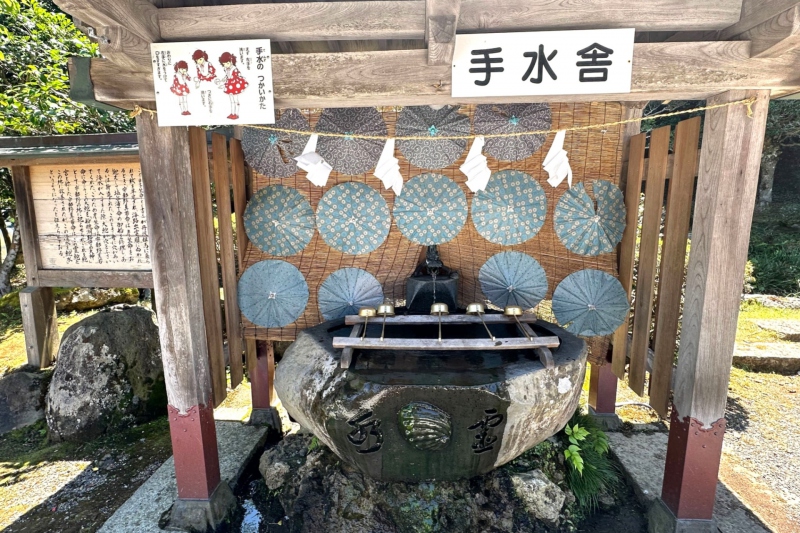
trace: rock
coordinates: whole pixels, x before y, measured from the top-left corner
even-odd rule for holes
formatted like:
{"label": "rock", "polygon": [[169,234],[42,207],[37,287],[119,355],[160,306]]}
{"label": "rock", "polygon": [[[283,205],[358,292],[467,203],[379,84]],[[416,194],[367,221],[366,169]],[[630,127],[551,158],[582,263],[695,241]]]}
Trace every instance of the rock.
{"label": "rock", "polygon": [[139,294],[137,289],[129,289],[111,288],[107,289],[87,288],[78,288],[65,291],[58,291],[56,295],[56,306],[57,310],[66,312],[91,310],[114,304],[135,304],[138,302]]}
{"label": "rock", "polygon": [[544,473],[538,470],[533,471],[512,475],[511,480],[516,494],[524,503],[526,509],[537,518],[551,525],[556,525],[566,497],[563,491],[546,477]]}
{"label": "rock", "polygon": [[32,424],[44,418],[45,397],[50,376],[50,372],[41,372],[30,367],[24,367],[21,370],[7,374],[0,379],[0,434]]}
{"label": "rock", "polygon": [[783,340],[796,342],[800,341],[800,320],[782,319],[762,319],[752,321],[761,328],[778,334]]}
{"label": "rock", "polygon": [[546,478],[538,468],[544,459],[526,455],[526,462],[531,464],[532,471],[518,472],[515,466],[507,465],[481,476],[455,481],[389,482],[376,481],[339,459],[330,449],[306,435],[290,435],[263,454],[259,467],[269,489],[275,494],[283,509],[285,531],[296,533],[309,533],[321,531],[328,533],[411,533],[432,532],[485,533],[542,533],[560,528],[566,531],[571,526],[559,512],[566,499],[565,492]]}
{"label": "rock", "polygon": [[46,417],[52,440],[86,441],[117,428],[126,427],[164,413],[166,408],[166,395],[157,327],[151,310],[134,306],[116,306],[93,315],[71,326],[64,334],[58,354],[57,364],[46,400]]}

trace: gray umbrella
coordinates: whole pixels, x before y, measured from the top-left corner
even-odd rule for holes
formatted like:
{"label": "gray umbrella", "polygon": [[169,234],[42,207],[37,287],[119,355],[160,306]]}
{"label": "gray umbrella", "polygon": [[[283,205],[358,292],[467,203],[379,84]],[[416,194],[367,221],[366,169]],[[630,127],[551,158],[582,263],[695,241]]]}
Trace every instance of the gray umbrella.
{"label": "gray umbrella", "polygon": [[572,273],[561,281],[553,293],[552,302],[552,310],[559,323],[569,331],[577,335],[586,336],[602,336],[614,333],[624,321],[629,309],[629,303],[624,289],[621,284],[614,276],[602,271],[591,269],[587,269]]}
{"label": "gray umbrella", "polygon": [[492,304],[502,308],[509,306],[519,306],[525,309],[535,308],[545,296],[548,288],[548,283],[545,271],[535,259],[524,253],[513,251],[497,253],[488,259],[479,272],[479,281],[483,292]]}
{"label": "gray umbrella", "polygon": [[306,308],[309,295],[308,286],[303,276],[297,268],[289,263],[281,260],[265,260],[257,263],[248,268],[240,278],[238,286],[238,298],[241,311],[253,324],[268,328],[283,327],[297,320]]}
{"label": "gray umbrella", "polygon": [[334,108],[324,110],[321,115],[316,126],[316,132],[338,133],[348,135],[344,137],[332,137],[320,135],[316,152],[338,172],[349,175],[356,175],[365,173],[375,167],[380,157],[385,141],[380,139],[362,139],[348,136],[352,135],[387,136],[387,128],[380,112],[374,108]]}
{"label": "gray umbrella", "polygon": [[342,268],[332,273],[320,286],[318,297],[319,308],[325,320],[330,320],[356,314],[361,307],[371,307],[375,308],[383,302],[384,297],[382,287],[375,277],[360,268]]}
{"label": "gray umbrella", "polygon": [[[242,146],[247,163],[258,172],[265,176],[275,178],[285,178],[297,172],[296,162],[293,158],[301,154],[308,139],[308,135],[272,131],[264,129],[245,127],[242,138]],[[281,113],[280,117],[275,124],[276,128],[310,131],[310,127],[307,120],[298,109],[287,109]]]}
{"label": "gray umbrella", "polygon": [[439,169],[447,167],[457,161],[466,148],[467,139],[436,140],[437,137],[457,136],[470,134],[470,122],[469,117],[458,112],[460,106],[446,106],[439,109],[435,109],[429,106],[412,106],[401,109],[396,125],[396,133],[397,137],[406,136],[428,136],[432,140],[401,140],[397,142],[399,150],[411,164],[424,169]]}
{"label": "gray umbrella", "polygon": [[[551,111],[548,104],[504,104],[490,105],[477,105],[474,117],[474,130],[476,135],[482,135],[549,130],[551,126]],[[518,161],[527,158],[541,148],[546,138],[546,134],[536,134],[505,137],[487,137],[484,149],[485,153],[496,159],[506,161]]]}

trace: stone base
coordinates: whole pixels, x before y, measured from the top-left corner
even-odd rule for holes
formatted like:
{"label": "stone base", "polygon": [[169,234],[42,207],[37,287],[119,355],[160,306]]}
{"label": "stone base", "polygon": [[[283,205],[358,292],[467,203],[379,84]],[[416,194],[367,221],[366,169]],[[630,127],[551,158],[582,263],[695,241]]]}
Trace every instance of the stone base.
{"label": "stone base", "polygon": [[249,419],[248,424],[255,426],[269,426],[277,429],[281,429],[281,423],[279,415],[276,408],[272,407],[268,408],[256,408],[252,409]]}
{"label": "stone base", "polygon": [[648,512],[648,533],[718,533],[716,521],[712,519],[708,520],[688,519],[678,519],[660,498],[653,503]]}
{"label": "stone base", "polygon": [[227,519],[237,506],[237,501],[229,485],[221,481],[208,500],[197,500],[177,499],[171,508],[166,511],[159,522],[159,527],[167,531],[214,532]]}
{"label": "stone base", "polygon": [[598,413],[590,406],[588,406],[589,414],[597,424],[603,431],[618,431],[623,423],[616,413]]}

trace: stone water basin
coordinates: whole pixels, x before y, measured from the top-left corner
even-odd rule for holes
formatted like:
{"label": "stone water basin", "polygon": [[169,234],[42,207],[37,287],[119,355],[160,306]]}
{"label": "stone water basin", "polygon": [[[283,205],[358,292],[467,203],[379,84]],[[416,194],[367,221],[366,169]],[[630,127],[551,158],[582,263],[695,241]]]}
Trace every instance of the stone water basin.
{"label": "stone water basin", "polygon": [[[287,350],[276,371],[274,388],[289,414],[351,466],[377,480],[392,481],[454,480],[483,474],[515,458],[562,429],[577,407],[586,368],[587,347],[584,341],[553,324],[541,320],[531,325],[539,336],[557,335],[562,345],[552,350],[556,368],[547,371],[532,350],[440,352],[432,351],[356,351],[351,369],[340,369],[341,350],[332,348],[333,336],[349,336],[351,327],[336,319],[302,331]],[[387,337],[437,338],[436,326],[387,327]],[[479,325],[444,326],[443,337],[478,338],[487,334]],[[517,336],[514,326],[492,325],[492,332],[499,337]],[[380,337],[380,320],[369,326],[367,336]]]}

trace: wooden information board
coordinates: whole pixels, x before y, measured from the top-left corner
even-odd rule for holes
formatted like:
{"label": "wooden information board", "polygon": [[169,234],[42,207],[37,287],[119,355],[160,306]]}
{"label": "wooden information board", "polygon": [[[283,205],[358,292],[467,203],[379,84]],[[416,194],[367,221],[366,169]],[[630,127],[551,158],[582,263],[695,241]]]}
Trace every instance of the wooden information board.
{"label": "wooden information board", "polygon": [[61,164],[30,166],[30,180],[34,217],[39,241],[40,269],[93,270],[151,270],[151,264],[140,167],[138,163]]}

